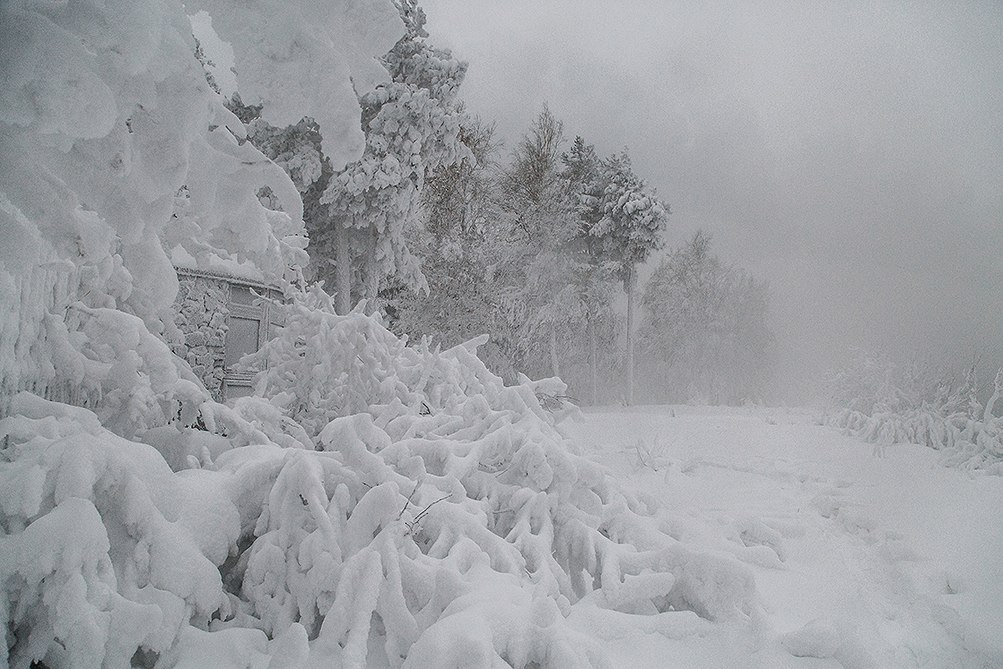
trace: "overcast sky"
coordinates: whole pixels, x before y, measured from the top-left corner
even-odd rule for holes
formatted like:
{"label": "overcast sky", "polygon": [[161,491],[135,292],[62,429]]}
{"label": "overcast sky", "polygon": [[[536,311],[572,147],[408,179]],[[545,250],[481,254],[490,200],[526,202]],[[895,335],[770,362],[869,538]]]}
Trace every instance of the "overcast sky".
{"label": "overcast sky", "polygon": [[668,246],[678,245],[699,228],[712,232],[719,255],[772,282],[773,319],[785,356],[785,370],[799,373],[830,365],[851,345],[968,357],[975,352],[1003,362],[1003,3],[760,2],[684,3],[632,0],[424,0],[432,43],[451,48],[471,65],[461,93],[471,110],[494,122],[511,147],[545,102],[565,124],[568,137],[580,134],[606,154],[628,146],[636,168],[671,206]]}

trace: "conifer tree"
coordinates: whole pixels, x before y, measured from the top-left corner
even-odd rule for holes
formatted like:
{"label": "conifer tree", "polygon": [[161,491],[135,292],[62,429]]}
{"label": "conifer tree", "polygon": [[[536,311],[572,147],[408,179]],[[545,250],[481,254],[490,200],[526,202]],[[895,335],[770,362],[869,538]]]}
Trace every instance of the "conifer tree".
{"label": "conifer tree", "polygon": [[[395,276],[401,284],[416,290],[428,290],[419,259],[412,252],[409,240],[418,226],[421,197],[427,175],[436,168],[473,157],[460,139],[460,128],[464,113],[455,95],[466,71],[466,64],[455,59],[448,50],[435,49],[426,42],[425,15],[415,0],[402,0],[396,4],[407,31],[382,61],[392,80],[360,98],[366,143],[363,157],[334,174],[320,200],[329,206],[332,216],[325,226],[311,230],[311,256],[330,260],[316,264],[315,278],[334,279],[339,311],[347,311],[352,302],[351,283],[361,286],[356,295],[373,302],[385,277]],[[353,273],[353,259],[358,263]]]}
{"label": "conifer tree", "polygon": [[612,320],[612,281],[618,265],[604,257],[599,238],[588,234],[598,218],[590,218],[597,215],[587,194],[599,179],[600,159],[593,145],[587,143],[581,136],[577,136],[568,152],[562,155],[563,168],[562,175],[571,191],[577,198],[577,212],[579,216],[578,239],[584,254],[584,267],[577,284],[580,299],[584,307],[589,367],[591,403],[595,405],[599,403],[598,378],[599,357],[598,352],[599,329]]}
{"label": "conifer tree", "polygon": [[634,297],[636,282],[636,268],[665,243],[662,238],[669,212],[668,207],[658,200],[654,191],[634,173],[627,151],[597,161],[593,148],[578,139],[565,162],[568,171],[579,183],[579,214],[582,234],[592,257],[603,262],[613,276],[622,283],[627,296],[627,312],[625,358],[626,384],[624,401],[632,404],[634,389]]}

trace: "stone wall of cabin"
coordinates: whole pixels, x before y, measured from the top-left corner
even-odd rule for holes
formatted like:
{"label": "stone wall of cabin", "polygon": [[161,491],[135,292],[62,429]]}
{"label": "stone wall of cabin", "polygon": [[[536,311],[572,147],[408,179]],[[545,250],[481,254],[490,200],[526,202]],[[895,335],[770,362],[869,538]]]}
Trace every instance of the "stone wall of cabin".
{"label": "stone wall of cabin", "polygon": [[217,401],[223,401],[224,362],[230,285],[225,279],[194,275],[178,272],[179,290],[173,309],[176,324],[185,342],[174,346],[174,353],[187,360],[192,369]]}

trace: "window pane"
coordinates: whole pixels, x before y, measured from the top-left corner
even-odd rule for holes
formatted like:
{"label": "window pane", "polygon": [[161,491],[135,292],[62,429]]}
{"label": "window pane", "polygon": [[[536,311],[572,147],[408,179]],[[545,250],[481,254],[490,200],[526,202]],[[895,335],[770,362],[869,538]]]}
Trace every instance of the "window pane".
{"label": "window pane", "polygon": [[238,362],[243,355],[254,352],[258,350],[258,335],[259,321],[255,319],[242,318],[231,315],[229,319],[229,328],[227,332],[225,346],[225,367],[229,368]]}
{"label": "window pane", "polygon": [[231,285],[231,302],[237,304],[250,305],[254,305],[260,298],[252,294],[251,290],[248,286]]}

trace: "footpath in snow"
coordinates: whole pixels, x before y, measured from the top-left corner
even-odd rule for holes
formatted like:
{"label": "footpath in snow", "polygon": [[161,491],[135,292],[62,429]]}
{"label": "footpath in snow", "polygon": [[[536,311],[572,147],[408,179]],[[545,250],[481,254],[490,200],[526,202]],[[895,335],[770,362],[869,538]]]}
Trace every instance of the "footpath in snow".
{"label": "footpath in snow", "polygon": [[584,631],[601,639],[618,667],[850,667],[1002,667],[1003,658],[1003,477],[974,475],[940,466],[935,450],[906,444],[892,445],[880,456],[872,447],[813,422],[811,413],[773,409],[702,409],[685,406],[590,410],[583,420],[568,427],[585,454],[612,470],[626,489],[657,509],[660,527],[682,542],[746,563],[754,575],[759,604],[751,620],[705,625],[703,620],[660,622],[658,616],[631,616],[578,603],[571,619]]}

